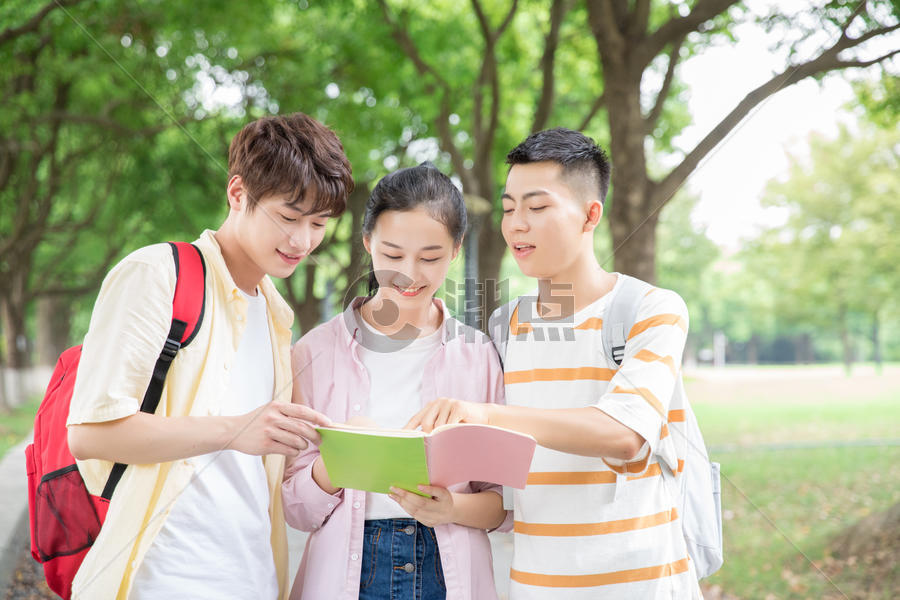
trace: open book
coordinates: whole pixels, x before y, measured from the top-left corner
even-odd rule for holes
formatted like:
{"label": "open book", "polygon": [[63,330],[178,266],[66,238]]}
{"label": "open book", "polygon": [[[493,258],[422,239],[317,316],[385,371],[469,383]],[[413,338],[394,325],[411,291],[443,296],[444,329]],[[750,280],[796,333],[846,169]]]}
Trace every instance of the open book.
{"label": "open book", "polygon": [[421,494],[417,487],[421,484],[443,487],[470,481],[488,482],[518,488],[525,487],[536,442],[532,436],[493,426],[461,423],[437,428],[429,434],[419,431],[369,428],[341,425],[317,428],[322,439],[319,449],[331,482],[334,486],[384,493],[394,486]]}

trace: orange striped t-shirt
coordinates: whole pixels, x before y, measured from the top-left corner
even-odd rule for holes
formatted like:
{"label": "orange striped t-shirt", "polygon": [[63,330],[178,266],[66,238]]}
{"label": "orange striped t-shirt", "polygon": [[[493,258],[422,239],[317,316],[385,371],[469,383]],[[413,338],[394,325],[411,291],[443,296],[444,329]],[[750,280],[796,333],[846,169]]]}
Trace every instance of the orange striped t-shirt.
{"label": "orange striped t-shirt", "polygon": [[510,334],[504,361],[507,404],[551,409],[595,406],[645,437],[644,459],[630,462],[579,456],[537,447],[526,489],[514,491],[514,556],[511,571],[510,600],[699,598],[699,588],[688,557],[678,513],[675,482],[681,453],[668,430],[680,427],[678,407],[670,404],[678,378],[688,324],[686,305],[675,292],[654,288],[641,302],[636,321],[628,334],[624,359],[620,368],[606,357],[600,334],[610,295],[601,298],[566,320],[546,321],[535,318],[536,293],[521,297],[517,308],[510,317]]}

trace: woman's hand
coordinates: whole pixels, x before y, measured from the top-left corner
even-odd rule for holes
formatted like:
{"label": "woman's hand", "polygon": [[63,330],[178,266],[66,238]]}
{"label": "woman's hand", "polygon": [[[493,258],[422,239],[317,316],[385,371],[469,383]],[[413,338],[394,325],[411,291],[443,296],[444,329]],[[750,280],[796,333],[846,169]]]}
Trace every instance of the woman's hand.
{"label": "woman's hand", "polygon": [[424,497],[396,487],[391,487],[390,497],[397,502],[408,514],[419,522],[429,527],[451,523],[455,523],[454,501],[452,493],[447,488],[419,485],[419,490],[431,497]]}
{"label": "woman's hand", "polygon": [[332,495],[336,494],[343,488],[338,488],[333,485],[328,474],[321,456],[322,455],[318,455],[313,463],[312,472],[312,478],[317,485],[325,492]]}

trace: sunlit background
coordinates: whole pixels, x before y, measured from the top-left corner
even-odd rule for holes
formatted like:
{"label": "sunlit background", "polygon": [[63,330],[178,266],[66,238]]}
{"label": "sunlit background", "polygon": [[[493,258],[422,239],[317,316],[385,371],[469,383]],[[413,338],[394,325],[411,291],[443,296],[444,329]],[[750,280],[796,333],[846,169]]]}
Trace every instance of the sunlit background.
{"label": "sunlit background", "polygon": [[[0,449],[10,486],[0,501],[0,579],[0,599],[44,594],[23,545],[21,449],[57,355],[84,336],[103,274],[138,246],[172,239],[191,240],[223,221],[228,142],[245,122],[270,113],[304,111],[336,129],[353,164],[356,187],[346,215],[330,224],[324,245],[280,287],[296,313],[295,338],[334,315],[365,288],[367,262],[359,234],[366,195],[384,173],[429,159],[450,175],[466,195],[474,225],[441,293],[457,317],[480,325],[485,310],[536,285],[519,274],[499,235],[499,198],[505,180],[504,154],[533,130],[561,126],[583,130],[611,152],[615,176],[595,248],[603,267],[639,276],[679,292],[689,305],[691,324],[682,373],[713,459],[723,464],[726,563],[703,587],[707,598],[891,598],[900,596],[900,435],[900,235],[900,30],[900,4],[891,0],[731,1],[700,0],[406,1],[115,2],[111,0],[6,0],[0,7]],[[498,590],[505,597],[509,538],[493,533]],[[464,296],[466,276],[490,281],[478,295]],[[634,33],[621,39],[631,64],[615,51],[615,40],[626,29]],[[302,535],[292,537],[292,564],[302,555]],[[625,211],[625,196],[638,199],[638,210]]]}

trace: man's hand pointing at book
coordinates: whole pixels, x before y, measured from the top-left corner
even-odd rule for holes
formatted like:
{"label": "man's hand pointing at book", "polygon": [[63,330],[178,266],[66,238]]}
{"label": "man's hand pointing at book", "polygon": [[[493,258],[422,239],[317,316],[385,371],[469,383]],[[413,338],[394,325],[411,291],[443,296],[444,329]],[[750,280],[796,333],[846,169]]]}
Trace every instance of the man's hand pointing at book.
{"label": "man's hand pointing at book", "polygon": [[411,418],[404,428],[409,429],[416,429],[421,427],[422,431],[429,433],[436,428],[448,424],[454,424],[462,422],[488,425],[490,420],[490,409],[492,405],[488,404],[469,402],[451,398],[443,397],[429,403]]}

